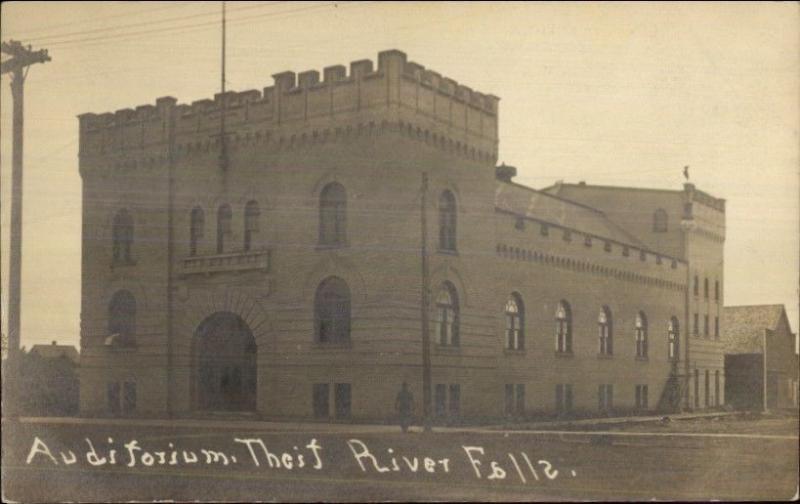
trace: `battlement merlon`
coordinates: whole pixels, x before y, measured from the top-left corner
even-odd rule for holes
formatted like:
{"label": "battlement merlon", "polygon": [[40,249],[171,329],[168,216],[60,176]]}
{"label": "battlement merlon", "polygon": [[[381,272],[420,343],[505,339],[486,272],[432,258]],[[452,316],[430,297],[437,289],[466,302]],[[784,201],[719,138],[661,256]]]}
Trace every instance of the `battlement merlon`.
{"label": "battlement merlon", "polygon": [[[498,138],[498,97],[479,92],[408,60],[405,53],[397,50],[379,52],[376,69],[372,60],[352,61],[349,70],[343,65],[328,66],[321,71],[284,72],[273,74],[274,85],[258,90],[218,93],[211,99],[198,100],[188,104],[178,104],[174,97],[157,98],[155,105],[147,104],[110,113],[80,115],[81,155],[105,151],[123,142],[128,149],[145,148],[165,141],[164,121],[173,116],[177,141],[211,133],[219,126],[219,117],[224,103],[227,125],[231,132],[278,128],[292,130],[326,118],[348,120],[359,114],[372,119],[386,115],[387,110],[399,111],[391,117],[420,122],[424,129],[430,127],[456,139],[495,150]],[[130,133],[140,140],[132,141]]]}
{"label": "battlement merlon", "polygon": [[697,202],[702,204],[724,214],[725,212],[725,206],[726,200],[724,199],[715,197],[704,191],[697,189],[693,183],[684,183],[684,191],[688,202]]}

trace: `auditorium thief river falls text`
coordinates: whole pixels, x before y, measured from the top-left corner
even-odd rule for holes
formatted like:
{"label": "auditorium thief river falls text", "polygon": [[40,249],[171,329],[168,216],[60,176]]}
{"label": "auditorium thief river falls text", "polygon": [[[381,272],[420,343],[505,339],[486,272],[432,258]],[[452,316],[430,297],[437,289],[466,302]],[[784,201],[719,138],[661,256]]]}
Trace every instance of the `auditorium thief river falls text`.
{"label": "auditorium thief river falls text", "polygon": [[267,442],[261,437],[232,437],[226,449],[196,448],[181,447],[177,441],[160,440],[146,442],[135,439],[120,440],[110,437],[99,439],[84,437],[81,444],[69,447],[59,446],[50,440],[34,436],[25,461],[27,465],[72,466],[107,469],[113,467],[141,470],[177,467],[214,467],[222,469],[238,467],[242,469],[320,474],[347,471],[381,477],[395,475],[412,476],[416,475],[444,479],[455,473],[472,475],[475,480],[512,482],[516,484],[529,484],[579,476],[575,470],[562,464],[557,465],[531,450],[508,451],[493,450],[481,445],[455,444],[446,456],[422,453],[407,447],[401,450],[375,442],[354,438],[329,440],[324,443],[313,437],[302,443],[283,445]]}

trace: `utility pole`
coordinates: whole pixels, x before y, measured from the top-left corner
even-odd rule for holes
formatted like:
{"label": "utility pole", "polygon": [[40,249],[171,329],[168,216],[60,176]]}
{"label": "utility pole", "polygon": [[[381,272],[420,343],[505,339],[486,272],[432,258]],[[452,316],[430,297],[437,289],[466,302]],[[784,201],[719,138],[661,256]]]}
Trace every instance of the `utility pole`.
{"label": "utility pole", "polygon": [[33,51],[30,45],[25,47],[18,41],[11,40],[0,45],[2,52],[12,57],[0,64],[0,74],[11,73],[11,84],[13,107],[12,181],[11,204],[10,247],[8,304],[8,372],[6,376],[11,378],[7,389],[9,401],[3,407],[9,417],[16,417],[18,413],[20,349],[21,266],[23,173],[23,130],[24,82],[30,66],[36,63],[44,63],[51,60],[46,50]]}
{"label": "utility pole", "polygon": [[422,173],[421,204],[421,261],[422,277],[421,310],[422,336],[423,397],[424,431],[431,432],[431,371],[429,326],[430,300],[429,270],[427,248],[427,201],[428,179],[427,171]]}

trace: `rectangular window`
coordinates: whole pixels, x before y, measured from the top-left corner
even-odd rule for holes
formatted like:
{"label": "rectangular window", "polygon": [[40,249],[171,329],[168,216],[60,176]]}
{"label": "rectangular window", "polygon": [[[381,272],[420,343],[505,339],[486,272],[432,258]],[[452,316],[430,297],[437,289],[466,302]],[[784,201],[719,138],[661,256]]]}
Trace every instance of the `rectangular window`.
{"label": "rectangular window", "polygon": [[709,394],[710,390],[709,375],[709,370],[705,370],[704,394],[704,403],[706,408],[710,405]]}
{"label": "rectangular window", "polygon": [[560,414],[564,412],[564,395],[563,384],[557,384],[555,390],[555,408],[557,413]]}
{"label": "rectangular window", "polygon": [[699,294],[699,279],[698,275],[695,275],[693,279],[693,292],[694,296],[698,296]]}
{"label": "rectangular window", "polygon": [[635,390],[635,399],[636,409],[641,410],[648,410],[648,385],[636,385]]}
{"label": "rectangular window", "polygon": [[603,412],[606,408],[605,407],[606,402],[605,397],[605,385],[599,385],[598,388],[598,409]]}
{"label": "rectangular window", "polygon": [[719,407],[720,403],[719,397],[720,391],[720,371],[716,369],[715,374],[715,398],[714,405]]}
{"label": "rectangular window", "polygon": [[572,385],[570,384],[564,384],[564,407],[566,412],[572,411],[573,406],[573,402]]}
{"label": "rectangular window", "polygon": [[720,285],[718,280],[716,280],[714,286],[714,299],[717,301],[719,301],[720,289]]}
{"label": "rectangular window", "polygon": [[120,386],[118,382],[111,382],[107,384],[107,392],[108,408],[109,412],[113,415],[119,415],[121,411],[120,410]]}
{"label": "rectangular window", "polygon": [[525,407],[525,389],[524,384],[505,384],[505,411],[507,416],[520,416],[524,415]]}
{"label": "rectangular window", "polygon": [[704,326],[703,333],[705,337],[709,337],[709,315],[707,314],[705,315],[704,316]]}
{"label": "rectangular window", "polygon": [[567,242],[569,242],[572,240],[571,231],[569,230],[564,230],[563,233],[563,240]]}
{"label": "rectangular window", "polygon": [[337,383],[335,386],[335,408],[336,418],[349,418],[351,413],[351,384],[347,383]]}
{"label": "rectangular window", "polygon": [[693,318],[693,333],[695,336],[699,336],[699,315],[696,313],[694,313]]}
{"label": "rectangular window", "polygon": [[699,370],[694,368],[694,404],[695,408],[699,408],[700,403],[699,396]]}
{"label": "rectangular window", "polygon": [[122,409],[125,414],[135,412],[136,408],[137,397],[136,382],[124,382],[123,387],[123,402]]}
{"label": "rectangular window", "polygon": [[510,416],[514,414],[514,385],[510,384],[505,384],[505,415]]}
{"label": "rectangular window", "polygon": [[598,388],[598,405],[600,411],[609,411],[613,409],[613,385],[607,384],[601,384]]}
{"label": "rectangular window", "polygon": [[543,236],[548,236],[549,234],[549,228],[547,224],[542,224],[540,228],[540,235]]}
{"label": "rectangular window", "polygon": [[460,384],[451,384],[449,387],[449,414],[453,416],[458,416],[460,413]]}
{"label": "rectangular window", "polygon": [[570,412],[572,409],[573,398],[572,393],[572,384],[556,384],[556,409],[557,413],[562,414]]}
{"label": "rectangular window", "polygon": [[604,251],[607,252],[612,252],[612,246],[611,242],[607,241],[605,241],[604,244]]}
{"label": "rectangular window", "polygon": [[329,384],[314,384],[312,394],[313,408],[314,416],[317,418],[326,418],[330,416],[329,401]]}
{"label": "rectangular window", "polygon": [[704,298],[707,299],[709,298],[709,282],[708,278],[704,278]]}
{"label": "rectangular window", "polygon": [[719,321],[719,317],[715,315],[714,324],[714,333],[715,339],[719,339],[720,334]]}
{"label": "rectangular window", "polygon": [[446,412],[446,385],[442,384],[437,384],[435,387],[435,414],[438,416],[444,416]]}

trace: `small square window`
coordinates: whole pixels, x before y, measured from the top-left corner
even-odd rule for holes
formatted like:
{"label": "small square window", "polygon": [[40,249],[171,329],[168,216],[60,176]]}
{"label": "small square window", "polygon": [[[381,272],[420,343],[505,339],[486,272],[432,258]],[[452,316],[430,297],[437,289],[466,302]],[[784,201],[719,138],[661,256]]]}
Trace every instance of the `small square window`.
{"label": "small square window", "polygon": [[612,246],[611,242],[607,241],[604,244],[604,251],[607,252],[611,252],[612,250]]}
{"label": "small square window", "polygon": [[584,242],[585,246],[587,247],[591,247],[592,245],[592,237],[590,236],[586,236]]}
{"label": "small square window", "polygon": [[540,228],[540,235],[543,236],[549,236],[549,226],[546,224],[542,224]]}
{"label": "small square window", "polygon": [[622,250],[622,254],[624,257],[628,257],[630,254],[629,247],[625,246],[624,246]]}

